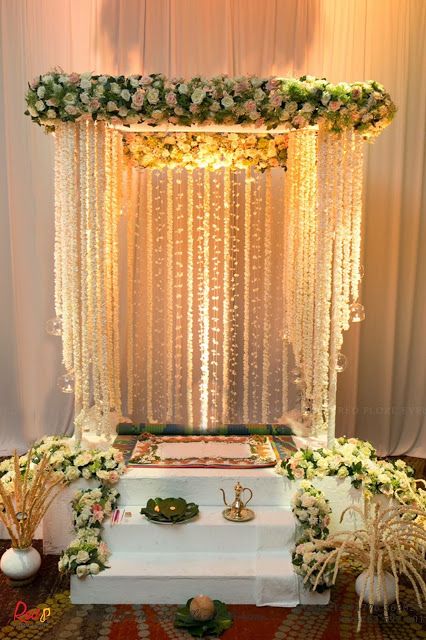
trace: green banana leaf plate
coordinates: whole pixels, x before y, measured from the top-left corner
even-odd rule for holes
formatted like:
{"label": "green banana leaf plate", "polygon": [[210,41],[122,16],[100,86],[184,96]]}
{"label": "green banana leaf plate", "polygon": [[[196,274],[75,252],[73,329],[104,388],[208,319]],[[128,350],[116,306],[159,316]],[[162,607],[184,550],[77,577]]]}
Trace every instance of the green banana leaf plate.
{"label": "green banana leaf plate", "polygon": [[188,503],[182,498],[168,498],[164,499],[157,497],[148,501],[146,507],[142,508],[140,513],[149,520],[157,524],[177,524],[187,522],[199,514],[199,507],[194,503]]}

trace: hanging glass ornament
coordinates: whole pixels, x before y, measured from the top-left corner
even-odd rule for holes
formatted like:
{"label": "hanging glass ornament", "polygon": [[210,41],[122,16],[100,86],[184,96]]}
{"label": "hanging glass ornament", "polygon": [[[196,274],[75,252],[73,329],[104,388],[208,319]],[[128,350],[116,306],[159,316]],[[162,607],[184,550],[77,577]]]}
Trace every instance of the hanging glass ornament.
{"label": "hanging glass ornament", "polygon": [[365,318],[365,310],[363,305],[359,303],[352,303],[350,306],[350,320],[355,323],[360,322],[362,322]]}
{"label": "hanging glass ornament", "polygon": [[58,378],[57,384],[59,388],[63,393],[67,393],[69,394],[74,393],[74,387],[75,379],[73,373],[65,373]]}
{"label": "hanging glass ornament", "polygon": [[46,325],[46,331],[48,335],[57,336],[61,336],[62,334],[62,318],[60,317],[54,317],[47,320],[45,327]]}
{"label": "hanging glass ornament", "polygon": [[347,358],[344,354],[340,352],[337,356],[336,363],[336,371],[340,373],[344,371],[347,367],[348,362]]}

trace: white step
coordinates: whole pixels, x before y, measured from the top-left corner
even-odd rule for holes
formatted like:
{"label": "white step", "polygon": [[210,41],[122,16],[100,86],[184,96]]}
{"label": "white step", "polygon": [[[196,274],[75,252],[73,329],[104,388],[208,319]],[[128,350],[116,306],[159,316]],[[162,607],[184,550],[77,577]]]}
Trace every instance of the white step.
{"label": "white step", "polygon": [[255,519],[244,523],[234,523],[225,519],[222,514],[222,507],[201,507],[199,515],[192,521],[183,524],[169,525],[160,525],[151,522],[141,515],[139,506],[121,506],[126,513],[132,513],[132,517],[123,517],[120,523],[111,525],[111,520],[107,522],[103,530],[103,538],[112,552],[126,549],[126,552],[145,553],[213,552],[226,553],[254,552],[262,550],[281,550],[293,546],[295,528],[295,520],[290,508],[274,507],[255,507]]}
{"label": "white step", "polygon": [[231,604],[249,604],[283,606],[295,606],[300,602],[298,578],[293,571],[289,552],[252,554],[243,553],[233,554],[195,553],[184,554],[163,553],[149,554],[113,553],[108,561],[110,568],[95,576],[80,579],[75,576],[71,576],[71,601],[75,604],[180,604],[196,594],[202,593]]}
{"label": "white step", "polygon": [[295,485],[275,472],[274,468],[250,469],[200,469],[190,468],[164,469],[144,467],[145,468],[131,468],[122,476],[118,487],[120,492],[120,504],[138,504],[145,505],[148,499],[154,497],[181,497],[200,506],[223,506],[222,494],[219,489],[224,488],[228,502],[233,500],[234,494],[234,487],[237,481],[253,491],[253,499],[249,506],[289,506],[293,495],[297,489]]}

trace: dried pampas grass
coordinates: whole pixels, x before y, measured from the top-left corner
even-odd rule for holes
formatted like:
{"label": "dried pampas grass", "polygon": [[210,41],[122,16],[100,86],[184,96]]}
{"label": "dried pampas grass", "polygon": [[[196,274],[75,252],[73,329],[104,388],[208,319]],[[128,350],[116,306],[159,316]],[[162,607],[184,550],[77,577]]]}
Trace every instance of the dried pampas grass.
{"label": "dried pampas grass", "polygon": [[54,499],[62,490],[66,484],[63,474],[59,474],[53,470],[49,463],[50,454],[44,454],[36,465],[32,465],[31,461],[32,455],[32,448],[27,453],[26,461],[22,471],[19,457],[15,451],[13,459],[13,468],[7,475],[0,479],[0,520],[6,528],[10,536],[14,548],[23,549],[31,546],[35,531],[40,522]]}

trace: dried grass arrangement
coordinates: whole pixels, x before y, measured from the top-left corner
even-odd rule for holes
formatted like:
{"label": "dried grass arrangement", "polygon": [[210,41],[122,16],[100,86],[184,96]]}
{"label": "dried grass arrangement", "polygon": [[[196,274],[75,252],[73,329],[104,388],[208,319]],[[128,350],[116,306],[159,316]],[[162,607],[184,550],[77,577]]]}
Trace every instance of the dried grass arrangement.
{"label": "dried grass arrangement", "polygon": [[303,582],[308,582],[311,575],[318,571],[313,587],[320,583],[321,579],[327,568],[334,565],[332,583],[334,584],[343,559],[350,558],[363,566],[367,574],[367,578],[364,582],[359,596],[357,633],[361,630],[362,616],[362,604],[368,588],[368,600],[371,612],[374,606],[375,592],[372,586],[377,575],[377,586],[383,602],[385,620],[388,621],[388,606],[390,601],[386,586],[386,571],[393,575],[395,582],[397,608],[401,612],[399,593],[399,578],[404,575],[411,584],[420,608],[426,603],[426,584],[425,580],[426,562],[426,533],[425,522],[426,512],[415,507],[400,505],[387,508],[378,503],[366,501],[364,510],[353,506],[349,507],[343,511],[340,520],[342,522],[346,513],[353,511],[361,515],[364,527],[356,530],[340,532],[329,536],[323,540],[312,540],[314,551],[318,552],[318,561],[310,568]]}
{"label": "dried grass arrangement", "polygon": [[13,549],[25,549],[31,546],[35,531],[52,502],[67,484],[62,473],[55,472],[50,464],[50,454],[44,454],[36,465],[31,462],[33,450],[29,449],[22,469],[19,457],[15,451],[13,459],[13,470],[0,479],[0,520],[6,528],[10,536]]}

